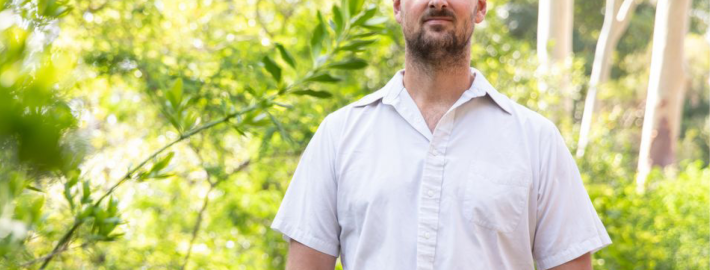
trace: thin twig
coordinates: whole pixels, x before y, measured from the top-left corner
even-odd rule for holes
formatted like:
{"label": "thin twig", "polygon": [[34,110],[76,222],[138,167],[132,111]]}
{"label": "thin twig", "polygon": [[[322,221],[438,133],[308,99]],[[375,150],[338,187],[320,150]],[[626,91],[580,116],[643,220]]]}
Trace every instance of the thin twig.
{"label": "thin twig", "polygon": [[83,223],[83,219],[77,219],[71,229],[64,234],[64,235],[57,244],[53,250],[50,254],[46,256],[43,263],[40,268],[41,269],[45,269],[46,267],[52,259],[56,254],[60,253],[59,250],[64,248],[63,247],[67,244],[68,244],[71,239],[71,238],[74,233]]}
{"label": "thin twig", "polygon": [[[210,187],[205,195],[203,200],[203,204],[198,214],[197,219],[193,228],[191,239],[186,256],[185,256],[183,264],[180,269],[185,269],[189,261],[191,254],[192,248],[196,239],[198,235],[203,218],[205,212],[208,206],[209,202],[209,196],[213,189],[222,182],[226,178],[220,178],[213,182],[209,181],[210,174],[205,170],[207,174],[208,180],[210,183]],[[243,170],[250,164],[250,160],[241,163],[239,167],[235,171],[235,173]]]}
{"label": "thin twig", "polygon": [[87,242],[80,245],[74,247],[68,248],[66,247],[59,250],[50,254],[22,263],[19,266],[22,268],[26,268],[34,264],[46,259],[49,255],[55,256],[64,252],[70,250],[78,248],[82,248],[86,247],[93,242]]}

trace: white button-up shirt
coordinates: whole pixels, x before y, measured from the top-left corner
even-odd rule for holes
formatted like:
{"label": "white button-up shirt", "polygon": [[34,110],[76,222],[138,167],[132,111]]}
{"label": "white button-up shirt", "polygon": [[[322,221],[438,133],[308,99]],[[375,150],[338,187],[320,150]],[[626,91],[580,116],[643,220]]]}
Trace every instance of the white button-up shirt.
{"label": "white button-up shirt", "polygon": [[327,116],[305,150],[271,228],[305,245],[332,256],[340,255],[344,269],[358,270],[427,269],[534,269],[534,262],[541,269],[548,269],[609,245],[611,241],[585,190],[577,166],[553,122],[499,94],[478,70],[471,68],[476,74],[474,82],[442,117],[431,133],[418,108],[403,84],[403,71],[399,71],[385,87]]}

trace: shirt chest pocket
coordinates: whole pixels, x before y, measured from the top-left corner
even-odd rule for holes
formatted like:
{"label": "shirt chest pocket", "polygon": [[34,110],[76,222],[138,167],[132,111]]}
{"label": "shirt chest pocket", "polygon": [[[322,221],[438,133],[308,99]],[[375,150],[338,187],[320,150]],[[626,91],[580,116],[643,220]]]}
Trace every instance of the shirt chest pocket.
{"label": "shirt chest pocket", "polygon": [[478,226],[502,232],[511,232],[518,226],[527,207],[530,180],[526,170],[508,166],[504,166],[488,162],[472,161],[465,179],[462,213],[467,222],[471,222]]}

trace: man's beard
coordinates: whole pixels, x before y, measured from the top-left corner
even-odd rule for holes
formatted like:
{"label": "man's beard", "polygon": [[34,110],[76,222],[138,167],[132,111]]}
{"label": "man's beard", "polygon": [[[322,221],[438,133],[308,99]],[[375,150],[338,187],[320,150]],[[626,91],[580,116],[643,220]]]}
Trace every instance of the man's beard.
{"label": "man's beard", "polygon": [[[437,69],[446,68],[458,63],[465,55],[467,49],[469,49],[469,44],[473,31],[468,31],[462,35],[457,35],[455,29],[448,32],[442,38],[434,39],[430,37],[426,37],[426,31],[423,26],[418,33],[404,34],[408,52],[415,60],[421,64]],[[439,12],[430,12],[429,16],[448,16],[453,18],[453,14],[447,13],[448,10],[443,10]],[[463,27],[467,29],[474,24],[467,24]]]}

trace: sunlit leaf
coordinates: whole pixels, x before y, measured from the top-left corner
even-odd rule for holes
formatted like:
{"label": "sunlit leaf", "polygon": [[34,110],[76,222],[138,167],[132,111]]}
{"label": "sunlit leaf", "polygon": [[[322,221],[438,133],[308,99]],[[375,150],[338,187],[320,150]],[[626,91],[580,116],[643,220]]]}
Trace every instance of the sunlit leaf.
{"label": "sunlit leaf", "polygon": [[354,15],[358,14],[363,6],[364,0],[349,0],[349,14]]}
{"label": "sunlit leaf", "polygon": [[166,93],[167,98],[171,105],[173,109],[177,111],[181,106],[183,99],[183,83],[182,78],[178,78],[174,83],[170,90]]}

